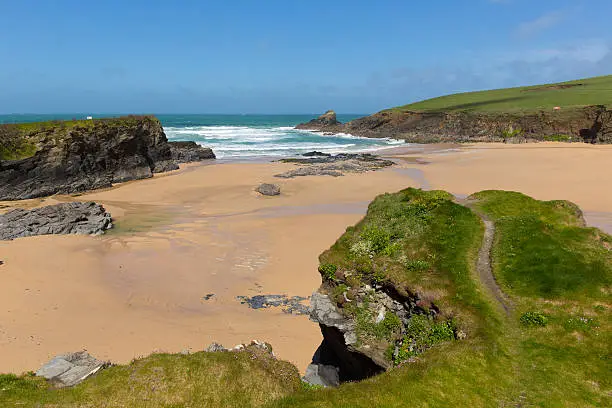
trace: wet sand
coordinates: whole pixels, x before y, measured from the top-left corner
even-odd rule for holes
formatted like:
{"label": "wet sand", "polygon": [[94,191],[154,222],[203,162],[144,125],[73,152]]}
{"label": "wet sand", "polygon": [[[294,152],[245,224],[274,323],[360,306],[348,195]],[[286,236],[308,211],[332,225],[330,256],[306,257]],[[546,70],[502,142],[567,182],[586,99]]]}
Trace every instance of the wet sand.
{"label": "wet sand", "polygon": [[[0,243],[0,257],[4,262],[0,271],[0,372],[17,372],[36,369],[52,356],[63,352],[85,349],[98,358],[120,363],[157,351],[201,350],[214,341],[230,346],[256,339],[270,342],[279,357],[292,361],[303,371],[321,340],[320,328],[305,316],[288,315],[277,309],[253,310],[242,304],[235,297],[262,294],[282,294],[307,297],[319,286],[318,255],[334,243],[347,227],[360,219],[372,198],[381,193],[397,191],[411,183],[404,175],[387,171],[340,177],[312,177],[284,180],[272,176],[294,166],[280,163],[241,163],[189,167],[175,174],[127,183],[113,189],[75,197],[52,197],[42,203],[32,199],[27,205],[49,204],[69,200],[93,200],[103,204],[116,220],[116,229],[100,237],[70,236],[43,236]],[[262,197],[253,190],[261,181],[281,184],[283,195],[276,197]],[[11,206],[25,203],[2,203]],[[211,300],[202,298],[212,293]]]}
{"label": "wet sand", "polygon": [[[262,294],[310,295],[320,284],[317,256],[334,242],[344,230],[362,217],[370,200],[380,193],[397,191],[408,186],[445,189],[461,196],[481,190],[498,188],[521,191],[540,199],[569,199],[584,208],[588,221],[611,230],[612,197],[606,170],[612,158],[612,146],[552,144],[524,145],[481,144],[472,146],[433,146],[401,148],[384,153],[398,161],[398,166],[376,172],[338,177],[307,177],[285,180],[272,177],[293,165],[277,163],[230,163],[194,166],[147,180],[130,182],[105,191],[99,191],[77,197],[55,197],[18,203],[0,203],[0,211],[3,206],[44,205],[67,200],[94,200],[106,206],[116,220],[116,229],[101,237],[53,236],[26,238],[0,244],[0,280],[0,373],[34,370],[51,357],[62,352],[86,349],[98,358],[120,363],[158,351],[201,350],[214,341],[230,346],[255,339],[271,342],[278,357],[292,361],[303,371],[321,339],[318,327],[304,316],[288,315],[277,309],[253,310],[242,304],[235,297]],[[279,183],[284,194],[277,197],[261,197],[253,190],[261,181]],[[209,301],[202,298],[213,293]]]}

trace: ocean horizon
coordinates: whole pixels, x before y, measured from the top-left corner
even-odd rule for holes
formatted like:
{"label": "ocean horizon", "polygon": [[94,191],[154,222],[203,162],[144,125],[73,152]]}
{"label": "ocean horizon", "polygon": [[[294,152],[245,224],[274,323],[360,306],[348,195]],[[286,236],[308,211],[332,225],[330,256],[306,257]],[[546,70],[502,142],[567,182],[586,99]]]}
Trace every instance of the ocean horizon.
{"label": "ocean horizon", "polygon": [[[309,121],[318,116],[313,114],[248,115],[236,114],[155,114],[160,120],[169,141],[193,141],[203,146],[212,148],[219,159],[295,156],[313,150],[334,154],[343,153],[371,152],[402,144],[403,141],[385,138],[365,138],[342,133],[332,135],[319,132],[293,129],[297,124]],[[17,123],[59,120],[84,119],[88,116],[95,118],[116,117],[120,114],[11,114],[9,115],[0,115],[0,123]],[[347,122],[364,115],[350,114],[338,114],[338,121]]]}

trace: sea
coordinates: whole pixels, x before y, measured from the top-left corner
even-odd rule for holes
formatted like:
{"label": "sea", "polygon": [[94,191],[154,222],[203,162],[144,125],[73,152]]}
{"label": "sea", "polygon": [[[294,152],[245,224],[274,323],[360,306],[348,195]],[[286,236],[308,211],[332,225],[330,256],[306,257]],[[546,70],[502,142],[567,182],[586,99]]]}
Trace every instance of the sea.
{"label": "sea", "polygon": [[[314,150],[329,153],[372,152],[404,143],[397,140],[364,138],[342,133],[331,135],[319,132],[299,130],[294,129],[295,125],[311,120],[318,115],[220,115],[198,114],[159,114],[154,116],[159,118],[169,141],[194,141],[202,146],[211,147],[219,159],[250,159],[295,156]],[[12,115],[0,115],[0,123],[16,123],[56,120],[85,119],[87,115],[96,118],[109,117],[121,115],[104,115],[62,114],[56,115],[14,114]],[[364,115],[338,115],[338,120],[343,123]]]}

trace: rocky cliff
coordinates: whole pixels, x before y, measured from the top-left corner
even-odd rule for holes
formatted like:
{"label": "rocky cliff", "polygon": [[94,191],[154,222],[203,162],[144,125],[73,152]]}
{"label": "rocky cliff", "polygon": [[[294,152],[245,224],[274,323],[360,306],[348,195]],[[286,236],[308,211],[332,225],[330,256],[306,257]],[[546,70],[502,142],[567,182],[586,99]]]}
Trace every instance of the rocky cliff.
{"label": "rocky cliff", "polygon": [[561,110],[542,111],[527,113],[503,113],[461,111],[415,112],[396,110],[387,110],[343,124],[329,120],[329,113],[307,123],[301,124],[295,128],[335,133],[340,132],[361,136],[375,138],[388,137],[419,143],[454,142],[540,141],[576,141],[592,143],[612,143],[612,110],[603,106],[590,106],[584,108]]}
{"label": "rocky cliff", "polygon": [[0,125],[0,200],[15,200],[46,196],[58,193],[72,193],[111,186],[115,183],[151,177],[155,173],[178,169],[178,163],[216,158],[211,149],[201,147],[192,142],[169,142],[158,119],[151,116],[129,116],[120,118],[90,120]]}
{"label": "rocky cliff", "polygon": [[481,237],[482,226],[478,217],[469,209],[454,202],[450,194],[439,191],[426,192],[411,188],[398,193],[380,196],[370,204],[366,217],[354,227],[349,227],[344,235],[327,251],[321,255],[319,269],[323,282],[319,290],[311,297],[311,319],[319,323],[324,339],[314,356],[306,380],[329,385],[367,378],[419,357],[422,352],[439,343],[452,342],[476,331],[476,316],[464,298],[455,295],[458,281],[469,276]]}

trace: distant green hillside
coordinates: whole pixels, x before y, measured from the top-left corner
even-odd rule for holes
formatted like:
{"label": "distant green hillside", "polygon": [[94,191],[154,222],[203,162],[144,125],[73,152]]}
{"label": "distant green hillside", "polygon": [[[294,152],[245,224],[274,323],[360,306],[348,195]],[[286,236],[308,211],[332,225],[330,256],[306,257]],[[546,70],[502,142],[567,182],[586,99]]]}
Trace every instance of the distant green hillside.
{"label": "distant green hillside", "polygon": [[459,111],[490,112],[514,112],[544,110],[550,110],[557,106],[563,109],[597,105],[612,106],[612,75],[552,84],[474,92],[454,94],[431,99],[394,108],[391,110],[400,111],[420,112]]}

